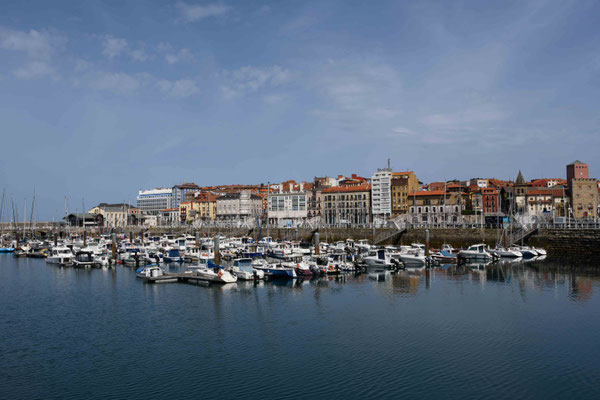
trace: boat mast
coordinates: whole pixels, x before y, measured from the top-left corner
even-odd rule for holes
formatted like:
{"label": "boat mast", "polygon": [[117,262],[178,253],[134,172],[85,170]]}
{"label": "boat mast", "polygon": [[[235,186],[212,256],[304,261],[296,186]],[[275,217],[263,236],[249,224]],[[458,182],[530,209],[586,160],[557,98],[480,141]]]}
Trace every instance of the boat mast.
{"label": "boat mast", "polygon": [[35,203],[36,194],[35,191],[35,187],[34,190],[32,203],[32,207],[30,219],[30,224],[31,236],[33,239],[34,235],[34,230],[33,225],[34,221]]}
{"label": "boat mast", "polygon": [[0,213],[0,224],[2,224],[2,231],[4,227],[4,225],[3,227],[4,217],[5,199],[5,189],[3,189],[2,199],[2,203]]}
{"label": "boat mast", "polygon": [[26,216],[27,204],[26,199],[25,197],[24,204],[24,208],[23,225],[23,237],[25,240],[26,234]]}

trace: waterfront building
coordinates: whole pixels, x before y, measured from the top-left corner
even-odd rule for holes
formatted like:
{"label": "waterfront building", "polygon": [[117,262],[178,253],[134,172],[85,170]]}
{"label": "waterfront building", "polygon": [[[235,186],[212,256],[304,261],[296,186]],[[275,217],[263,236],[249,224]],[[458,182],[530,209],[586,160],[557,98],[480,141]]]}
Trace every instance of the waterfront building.
{"label": "waterfront building", "polygon": [[533,187],[528,189],[527,198],[527,210],[529,214],[541,216],[545,215],[549,216],[552,214],[556,217],[561,217],[566,215],[565,212],[568,208],[568,197],[565,197],[565,192],[564,188]]}
{"label": "waterfront building", "polygon": [[162,226],[168,226],[179,225],[181,222],[180,212],[179,208],[169,208],[160,211],[159,216],[158,224]]}
{"label": "waterfront building", "polygon": [[599,203],[598,199],[599,195],[596,179],[584,178],[575,178],[570,180],[571,192],[571,216],[577,219],[592,219],[596,220],[598,216]]}
{"label": "waterfront building", "polygon": [[307,204],[307,194],[304,192],[285,192],[270,193],[268,196],[268,207],[267,209],[269,225],[275,225],[279,227],[298,227],[305,221],[308,215]]}
{"label": "waterfront building", "polygon": [[370,208],[371,202],[371,185],[364,183],[362,185],[354,186],[341,186],[326,188],[322,190],[322,199],[323,221],[326,226],[337,226],[341,225],[348,226],[354,226],[368,224],[371,220],[371,212]]}
{"label": "waterfront building", "polygon": [[146,190],[138,192],[137,201],[137,207],[143,214],[154,215],[158,215],[160,211],[171,207],[172,203],[172,196],[173,188],[155,188],[157,189]]}
{"label": "waterfront building", "polygon": [[217,206],[216,201],[217,197],[214,193],[200,192],[195,195],[193,202],[196,204],[197,217],[203,220],[215,220],[217,212]]}
{"label": "waterfront building", "polygon": [[380,169],[371,177],[371,211],[373,215],[373,218],[385,219],[392,216],[391,188],[392,174],[392,170],[389,168]]}
{"label": "waterfront building", "polygon": [[84,227],[84,223],[86,227],[103,227],[103,217],[101,214],[79,213],[70,213],[64,218],[68,226],[73,227]]}
{"label": "waterfront building", "polygon": [[571,207],[569,216],[578,219],[592,219],[597,220],[599,208],[598,199],[599,195],[598,190],[598,184],[596,179],[589,178],[588,169],[588,165],[578,160],[566,165],[566,171],[567,183],[570,190],[570,197]]}
{"label": "waterfront building", "polygon": [[440,224],[444,223],[449,224],[462,223],[463,220],[462,215],[467,203],[467,194],[463,192],[446,192],[442,190],[434,191],[420,191],[408,194],[411,202],[410,211],[413,223],[434,224]]}
{"label": "waterfront building", "polygon": [[409,205],[408,194],[419,190],[419,183],[413,171],[407,171],[405,172],[393,172],[390,186],[391,192],[391,198],[392,216],[396,217],[400,215],[407,214],[409,210]]}
{"label": "waterfront building", "polygon": [[468,186],[476,185],[478,188],[487,188],[489,183],[489,180],[487,179],[477,178],[473,178],[469,180]]}
{"label": "waterfront building", "polygon": [[183,184],[172,186],[172,198],[171,207],[175,208],[179,206],[179,204],[185,201],[185,196],[189,193],[193,193],[202,189],[194,183],[183,183]]}
{"label": "waterfront building", "polygon": [[244,190],[238,193],[231,193],[221,196],[216,199],[216,216],[218,220],[242,223],[254,222],[257,216],[261,217],[263,208],[262,204],[263,202],[262,197],[252,193],[248,190]]}
{"label": "waterfront building", "polygon": [[109,228],[124,227],[134,225],[138,225],[140,221],[140,210],[136,207],[130,205],[126,203],[115,203],[117,204],[100,203],[100,204],[88,211],[91,214],[100,214],[103,218],[103,226]]}
{"label": "waterfront building", "polygon": [[321,201],[323,188],[330,187],[325,183],[324,178],[319,178],[315,177],[313,183],[310,188],[306,191],[307,197],[307,218],[312,219],[319,219],[322,214]]}
{"label": "waterfront building", "polygon": [[588,165],[578,160],[566,165],[566,178],[570,185],[570,180],[577,179],[589,179],[588,170]]}
{"label": "waterfront building", "polygon": [[514,203],[514,211],[520,213],[526,212],[527,208],[527,195],[528,187],[526,182],[520,170],[519,171],[517,178],[514,185],[513,195]]}
{"label": "waterfront building", "polygon": [[482,212],[486,215],[498,215],[501,213],[500,208],[500,202],[499,193],[496,188],[490,188],[486,187],[484,188],[480,188],[481,194],[482,208]]}

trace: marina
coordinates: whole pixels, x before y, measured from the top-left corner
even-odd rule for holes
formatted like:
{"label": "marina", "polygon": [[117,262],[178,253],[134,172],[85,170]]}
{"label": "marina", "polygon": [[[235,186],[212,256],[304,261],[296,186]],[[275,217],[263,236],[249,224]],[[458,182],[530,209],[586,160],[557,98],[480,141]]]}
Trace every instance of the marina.
{"label": "marina", "polygon": [[[594,398],[600,388],[595,377],[600,357],[595,337],[600,325],[600,278],[598,266],[588,260],[550,258],[534,261],[506,259],[490,264],[447,264],[424,269],[382,270],[357,274],[317,275],[308,278],[243,281],[227,284],[146,284],[136,276],[135,268],[122,265],[97,268],[58,267],[39,259],[0,254],[0,291],[4,294],[0,329],[3,339],[0,343],[3,395],[7,398],[92,399],[126,397],[134,399],[170,397],[185,398],[230,398],[235,397],[288,398],[330,398],[334,397],[393,398],[404,395],[441,397],[446,395],[497,398],[517,397],[554,398],[559,397]],[[293,371],[307,371],[315,379],[273,387],[268,381],[285,381]],[[169,264],[164,267],[173,276],[184,276],[188,264]],[[216,390],[205,382],[217,380],[224,374],[238,377]],[[334,385],[318,378],[328,371],[338,376]],[[144,371],[161,379],[139,379]],[[568,385],[572,379],[584,379],[585,385]]]}

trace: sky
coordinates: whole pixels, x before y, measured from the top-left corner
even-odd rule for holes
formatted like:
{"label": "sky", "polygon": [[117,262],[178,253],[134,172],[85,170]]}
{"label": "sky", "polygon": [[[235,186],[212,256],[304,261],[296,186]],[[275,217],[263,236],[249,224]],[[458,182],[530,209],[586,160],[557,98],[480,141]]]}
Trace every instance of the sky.
{"label": "sky", "polygon": [[520,168],[526,179],[565,176],[565,165],[577,159],[590,163],[590,175],[600,178],[600,23],[600,2],[582,1],[321,1],[45,1],[5,0],[0,3],[0,186],[20,207],[36,193],[36,220],[60,219],[64,214],[64,198],[68,197],[70,212],[102,202],[135,202],[137,191],[191,181],[201,185],[279,182],[354,173],[369,177],[390,159],[393,170],[414,170],[421,182],[488,176],[514,180]]}

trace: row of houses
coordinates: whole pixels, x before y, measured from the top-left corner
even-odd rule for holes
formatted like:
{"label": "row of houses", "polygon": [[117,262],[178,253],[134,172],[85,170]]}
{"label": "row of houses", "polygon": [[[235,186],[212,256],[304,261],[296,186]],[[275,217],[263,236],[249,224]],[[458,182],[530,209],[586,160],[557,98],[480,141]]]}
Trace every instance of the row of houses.
{"label": "row of houses", "polygon": [[454,180],[425,184],[419,181],[413,171],[394,172],[390,167],[379,169],[369,178],[358,176],[316,177],[310,182],[289,181],[254,185],[227,185],[204,187],[189,182],[171,187],[139,191],[136,206],[123,203],[112,204],[102,203],[90,210],[89,214],[101,217],[101,224],[109,228],[140,224],[152,226],[188,224],[199,222],[230,224],[253,224],[257,222],[282,227],[313,226],[362,226],[396,220],[420,224],[459,224],[487,217],[499,217],[511,214],[535,215],[549,218],[598,219],[598,201],[600,185],[596,179],[589,178],[587,164],[577,161],[566,166],[566,179],[557,178],[526,181],[520,171],[514,181],[489,178],[474,178],[464,181]]}

